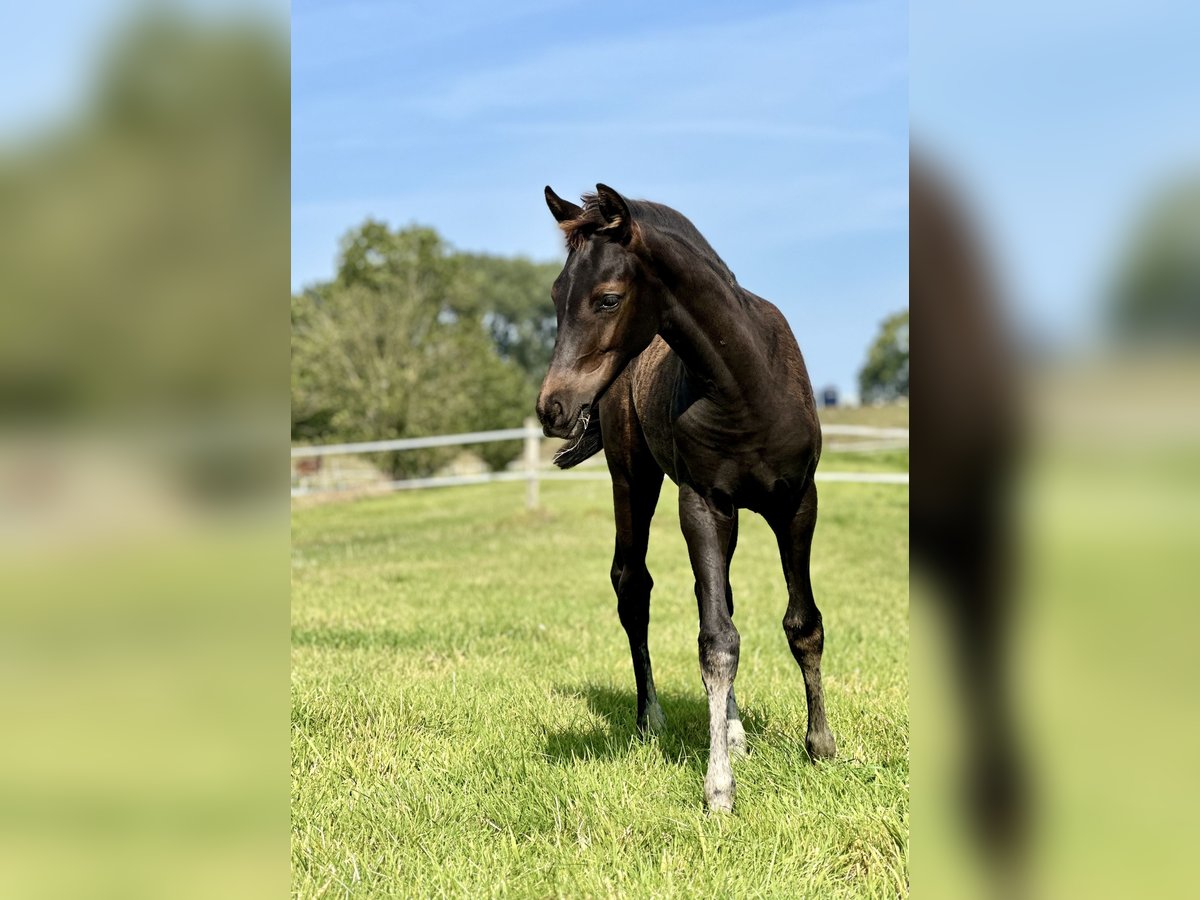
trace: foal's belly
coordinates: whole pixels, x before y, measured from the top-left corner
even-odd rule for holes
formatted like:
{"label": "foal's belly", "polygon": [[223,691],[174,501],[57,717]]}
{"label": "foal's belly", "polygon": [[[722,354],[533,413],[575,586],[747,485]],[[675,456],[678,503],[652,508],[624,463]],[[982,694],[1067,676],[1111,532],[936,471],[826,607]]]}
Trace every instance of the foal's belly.
{"label": "foal's belly", "polygon": [[683,408],[678,395],[685,372],[681,361],[659,337],[632,363],[630,388],[635,413],[647,444],[658,466],[675,482],[685,481],[707,494],[722,495],[738,507],[764,512],[798,499],[813,471],[818,445],[813,443],[813,427],[798,418],[786,422],[778,414],[761,416],[744,423],[731,423],[703,399]]}

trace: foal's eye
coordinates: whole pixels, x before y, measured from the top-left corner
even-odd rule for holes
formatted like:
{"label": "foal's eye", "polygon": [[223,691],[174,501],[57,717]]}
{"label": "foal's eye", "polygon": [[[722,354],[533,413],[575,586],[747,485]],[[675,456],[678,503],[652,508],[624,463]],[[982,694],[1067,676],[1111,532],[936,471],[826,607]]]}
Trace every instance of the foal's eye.
{"label": "foal's eye", "polygon": [[621,300],[620,295],[613,293],[604,294],[597,307],[602,310],[611,310],[616,308]]}

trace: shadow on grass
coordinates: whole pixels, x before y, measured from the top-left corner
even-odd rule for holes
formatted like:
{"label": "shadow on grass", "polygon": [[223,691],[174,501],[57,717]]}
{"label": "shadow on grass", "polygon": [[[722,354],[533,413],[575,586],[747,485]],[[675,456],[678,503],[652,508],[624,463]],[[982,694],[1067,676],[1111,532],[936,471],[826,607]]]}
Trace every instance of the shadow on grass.
{"label": "shadow on grass", "polygon": [[[707,700],[699,689],[695,693],[657,692],[667,722],[666,727],[654,736],[643,736],[636,727],[636,691],[632,688],[619,689],[604,685],[558,686],[557,692],[563,696],[584,699],[594,715],[601,719],[601,723],[592,727],[571,728],[548,735],[544,751],[546,759],[555,764],[568,764],[581,760],[622,758],[632,752],[635,742],[654,742],[666,762],[702,771],[707,767],[709,737]],[[751,746],[766,724],[766,719],[752,711],[743,710],[743,721]]]}

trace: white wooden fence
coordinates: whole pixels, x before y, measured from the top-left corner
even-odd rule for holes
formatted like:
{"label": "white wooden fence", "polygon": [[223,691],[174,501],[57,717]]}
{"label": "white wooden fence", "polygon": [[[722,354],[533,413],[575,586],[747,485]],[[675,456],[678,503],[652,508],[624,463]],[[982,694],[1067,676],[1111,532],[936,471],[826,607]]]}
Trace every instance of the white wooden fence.
{"label": "white wooden fence", "polygon": [[[520,467],[506,471],[443,475],[379,483],[374,486],[385,489],[400,490],[499,482],[523,481],[527,483],[526,506],[532,509],[538,506],[540,480],[609,480],[606,466],[594,465],[568,471],[560,470],[541,462],[542,429],[531,417],[523,427],[481,432],[376,441],[294,447],[291,451],[292,460],[480,444],[500,441],[523,440],[524,448]],[[824,436],[861,438],[856,441],[832,441],[825,444],[826,450],[862,452],[908,447],[908,429],[847,425],[823,425]],[[846,482],[909,485],[909,473],[817,472],[817,482]],[[292,487],[292,497],[321,493],[340,493],[339,488],[314,490],[303,485]]]}

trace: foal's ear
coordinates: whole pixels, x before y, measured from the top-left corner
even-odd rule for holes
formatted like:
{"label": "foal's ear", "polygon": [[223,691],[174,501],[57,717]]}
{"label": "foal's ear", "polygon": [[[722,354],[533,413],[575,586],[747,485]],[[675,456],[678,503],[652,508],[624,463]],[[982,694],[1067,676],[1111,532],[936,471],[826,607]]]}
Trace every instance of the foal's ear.
{"label": "foal's ear", "polygon": [[605,223],[597,231],[622,244],[628,244],[632,237],[633,220],[627,203],[619,193],[604,184],[596,184],[596,207]]}
{"label": "foal's ear", "polygon": [[583,211],[581,207],[561,198],[547,185],[545,189],[546,203],[558,223],[580,218]]}

